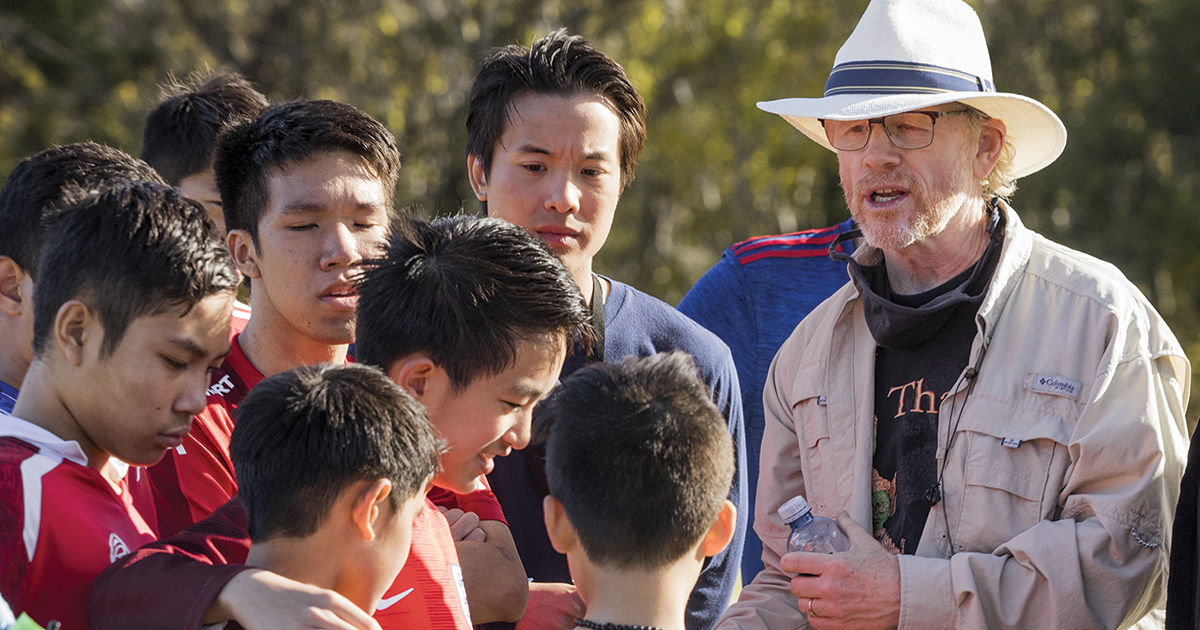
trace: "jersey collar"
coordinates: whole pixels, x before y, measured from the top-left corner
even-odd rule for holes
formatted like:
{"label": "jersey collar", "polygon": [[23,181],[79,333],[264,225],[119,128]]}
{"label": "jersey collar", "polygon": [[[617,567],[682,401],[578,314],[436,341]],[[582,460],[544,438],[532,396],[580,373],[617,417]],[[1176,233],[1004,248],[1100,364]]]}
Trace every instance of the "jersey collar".
{"label": "jersey collar", "polygon": [[[23,419],[13,416],[0,414],[0,437],[13,437],[37,447],[43,452],[49,451],[67,460],[85,467],[88,467],[88,459],[78,442],[71,440],[63,440],[46,429]],[[129,469],[129,464],[110,456],[109,464],[117,476],[117,480],[123,479]]]}

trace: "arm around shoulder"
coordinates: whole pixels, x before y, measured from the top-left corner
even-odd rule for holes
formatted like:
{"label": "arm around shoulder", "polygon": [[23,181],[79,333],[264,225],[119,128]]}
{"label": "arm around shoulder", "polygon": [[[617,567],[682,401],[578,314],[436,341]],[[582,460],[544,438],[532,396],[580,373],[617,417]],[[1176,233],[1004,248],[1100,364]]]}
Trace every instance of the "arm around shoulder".
{"label": "arm around shoulder", "polygon": [[493,520],[483,520],[477,525],[486,535],[486,541],[463,540],[456,543],[465,588],[473,623],[480,624],[499,621],[514,622],[524,615],[529,595],[529,585],[525,571],[518,555],[512,535],[507,525],[502,522]]}

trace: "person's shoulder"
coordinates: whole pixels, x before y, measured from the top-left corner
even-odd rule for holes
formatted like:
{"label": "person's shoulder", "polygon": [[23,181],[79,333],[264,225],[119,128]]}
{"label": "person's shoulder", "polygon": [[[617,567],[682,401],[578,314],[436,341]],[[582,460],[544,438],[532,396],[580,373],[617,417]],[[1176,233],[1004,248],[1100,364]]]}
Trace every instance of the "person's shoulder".
{"label": "person's shoulder", "polygon": [[28,458],[38,454],[38,448],[35,446],[19,438],[10,436],[0,436],[0,466],[6,466],[19,465]]}
{"label": "person's shoulder", "polygon": [[703,372],[708,367],[732,361],[732,356],[726,344],[719,337],[663,301],[626,284],[613,280],[612,297],[622,300],[621,311],[611,326],[606,328],[606,335],[630,335],[641,337],[643,342],[649,344],[654,352],[681,350],[692,355]]}
{"label": "person's shoulder", "polygon": [[454,540],[447,520],[434,503],[427,498],[423,509],[413,523],[413,528],[410,557],[416,566],[424,567],[423,571],[436,572],[433,568],[458,563]]}
{"label": "person's shoulder", "polygon": [[[851,219],[832,226],[783,234],[755,236],[735,244],[727,249],[725,258],[741,266],[760,266],[767,262],[783,263],[795,266],[804,266],[829,261],[829,247],[840,235],[855,228]],[[852,252],[852,245],[845,245],[848,254]]]}
{"label": "person's shoulder", "polygon": [[1023,273],[1047,285],[1054,286],[1066,294],[1077,299],[1098,304],[1117,312],[1154,310],[1139,288],[1128,279],[1121,270],[1111,263],[1084,252],[1076,250],[1046,238],[1035,232],[1031,232],[1032,241],[1030,257]]}
{"label": "person's shoulder", "polygon": [[1038,309],[1066,309],[1077,322],[1091,318],[1110,321],[1110,331],[1124,339],[1122,354],[1183,355],[1181,346],[1160,315],[1138,287],[1114,265],[1091,255],[1052,241],[1031,231],[1030,255],[1021,275],[1021,283],[1029,288],[1020,304],[1027,304],[1028,300],[1043,304]]}
{"label": "person's shoulder", "polygon": [[[0,503],[9,508],[16,514],[16,508],[24,503],[23,495],[29,486],[25,481],[26,463],[33,458],[43,458],[36,447],[16,437],[2,436],[0,440]],[[47,459],[45,463],[52,467],[58,464]]]}

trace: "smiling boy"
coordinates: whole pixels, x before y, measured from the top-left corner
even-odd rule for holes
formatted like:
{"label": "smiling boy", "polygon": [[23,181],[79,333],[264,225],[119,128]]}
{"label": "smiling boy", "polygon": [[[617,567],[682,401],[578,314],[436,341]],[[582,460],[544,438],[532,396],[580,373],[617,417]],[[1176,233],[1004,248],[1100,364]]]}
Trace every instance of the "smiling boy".
{"label": "smiling boy", "polygon": [[155,537],[153,530],[132,504],[124,474],[128,464],[150,465],[183,441],[193,415],[202,409],[209,373],[229,351],[228,328],[237,280],[229,255],[201,207],[161,184],[121,183],[86,197],[64,210],[48,233],[35,296],[34,356],[12,416],[0,416],[0,595],[43,625],[55,618],[69,628],[88,628],[83,612],[92,580],[111,561]]}
{"label": "smiling boy", "polygon": [[[359,361],[378,367],[426,407],[430,421],[446,443],[433,484],[454,492],[471,492],[498,457],[529,443],[531,409],[553,386],[567,350],[592,341],[588,311],[567,269],[544,244],[521,228],[499,220],[458,217],[429,223],[414,218],[401,228],[378,263],[368,266],[361,286],[357,328]],[[280,584],[278,577],[230,564],[244,563],[249,542],[244,509],[236,500],[174,538],[144,547],[102,576],[93,592],[90,611],[99,628],[186,628],[233,619],[244,623],[285,618],[326,628],[307,614],[315,608],[361,628],[372,628],[336,599]],[[468,628],[457,550],[446,521],[429,502],[414,526],[413,546],[407,563],[373,615],[383,629]],[[491,569],[491,581],[504,583],[512,567],[521,576],[511,591],[503,593],[523,608],[527,590],[519,559],[486,542],[469,541]],[[183,614],[169,603],[173,594],[194,593],[194,600]]]}
{"label": "smiling boy", "polygon": [[354,341],[354,312],[357,299],[351,283],[362,261],[379,253],[389,225],[393,192],[399,168],[399,154],[392,136],[382,124],[350,105],[325,101],[296,101],[269,107],[258,119],[231,127],[219,138],[215,166],[228,231],[227,243],[239,270],[250,281],[252,316],[244,331],[233,340],[233,352],[213,377],[206,406],[184,444],[172,451],[150,472],[162,536],[169,536],[208,515],[236,493],[237,485],[228,450],[234,424],[231,412],[250,389],[267,376],[300,366],[345,362],[348,345]]}

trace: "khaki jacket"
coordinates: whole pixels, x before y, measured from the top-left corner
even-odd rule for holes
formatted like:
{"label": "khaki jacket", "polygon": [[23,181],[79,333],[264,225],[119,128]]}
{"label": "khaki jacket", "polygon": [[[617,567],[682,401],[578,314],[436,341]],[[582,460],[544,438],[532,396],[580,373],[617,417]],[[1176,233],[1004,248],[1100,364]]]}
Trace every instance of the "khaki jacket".
{"label": "khaki jacket", "polygon": [[[1191,368],[1177,340],[1142,294],[1111,265],[1049,241],[1025,228],[1011,209],[1004,205],[1008,226],[1001,258],[979,312],[969,363],[979,372],[968,395],[967,378],[941,404],[937,453],[939,471],[946,456],[942,501],[931,510],[916,555],[900,555],[901,597],[900,628],[1112,628],[1133,626],[1164,601],[1171,521],[1187,450],[1184,414]],[[766,414],[755,526],[764,543],[764,569],[722,619],[721,628],[794,630],[808,626],[779,566],[788,532],[775,511],[788,498],[805,494],[816,514],[833,516],[844,510],[870,529],[875,345],[865,323],[857,289],[850,282],[802,321],[776,356],[763,391]],[[878,257],[878,249],[861,248],[858,259]],[[1161,627],[1161,622],[1148,618],[1139,627]]]}

